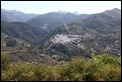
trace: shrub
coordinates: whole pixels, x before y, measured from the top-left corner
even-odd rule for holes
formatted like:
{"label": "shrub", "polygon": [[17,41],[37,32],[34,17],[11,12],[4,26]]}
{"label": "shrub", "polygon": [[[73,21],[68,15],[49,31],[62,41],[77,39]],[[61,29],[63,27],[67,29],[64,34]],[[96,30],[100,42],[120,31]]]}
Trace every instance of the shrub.
{"label": "shrub", "polygon": [[1,70],[4,70],[8,68],[9,60],[9,54],[5,52],[1,52]]}
{"label": "shrub", "polygon": [[[121,61],[119,57],[111,55],[103,54],[101,55],[96,55],[98,56],[94,55],[93,54],[92,58],[88,63],[88,65],[86,69],[85,68],[86,72],[86,75],[87,73],[85,80],[102,81],[101,80],[107,81],[111,81],[118,80],[119,82],[121,74],[119,72],[121,71],[120,67],[121,65]],[[112,73],[113,75],[111,79],[111,77]],[[113,67],[113,71],[112,69]]]}
{"label": "shrub", "polygon": [[6,43],[7,48],[8,47],[11,47],[16,45],[16,40],[8,40]]}
{"label": "shrub", "polygon": [[41,64],[34,64],[25,62],[21,62],[10,64],[9,66],[8,62],[8,56],[2,54],[2,67],[6,67],[7,64],[9,68],[8,69],[2,69],[2,71],[1,75],[2,81],[36,81],[120,81],[121,79],[121,62],[119,57],[105,54],[101,55],[94,55],[90,58],[92,59],[87,59],[83,57],[78,58],[74,58],[70,61],[65,63],[66,64],[61,65],[59,64],[54,66],[50,66],[45,64],[39,63]]}

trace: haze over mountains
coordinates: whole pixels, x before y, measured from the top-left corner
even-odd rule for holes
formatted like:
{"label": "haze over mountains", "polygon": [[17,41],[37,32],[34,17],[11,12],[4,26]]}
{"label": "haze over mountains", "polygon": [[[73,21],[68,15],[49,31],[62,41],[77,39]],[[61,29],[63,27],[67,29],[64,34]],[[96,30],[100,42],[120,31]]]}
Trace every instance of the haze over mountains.
{"label": "haze over mountains", "polygon": [[23,22],[27,21],[32,18],[37,16],[39,14],[28,14],[15,10],[11,10],[1,9],[1,21],[14,22]]}
{"label": "haze over mountains", "polygon": [[36,17],[31,19],[32,20],[27,21],[28,24],[33,25],[34,25],[43,29],[47,31],[48,29],[49,31],[54,29],[58,27],[63,25],[63,23],[67,23],[67,24],[77,20],[81,20],[86,18],[90,15],[83,15],[85,14],[81,15],[76,15],[72,13],[63,14],[52,12],[51,13],[43,14],[45,15],[40,15]]}
{"label": "haze over mountains", "polygon": [[[10,11],[2,9],[1,12],[1,50],[4,51],[12,51],[10,52],[15,54],[11,56],[11,62],[20,61],[25,61],[32,62],[31,59],[36,62],[43,61],[49,64],[53,64],[58,63],[58,61],[68,60],[69,59],[75,56],[84,56],[90,58],[92,52],[93,53],[97,54],[108,53],[114,55],[120,56],[121,54],[121,10],[116,8],[113,8],[115,9],[103,11],[102,13],[90,14],[81,14],[77,15],[73,13],[65,13],[65,14],[61,12],[52,12],[44,14],[38,15],[40,14],[28,14],[18,11]],[[26,54],[31,54],[31,57],[30,55]]]}

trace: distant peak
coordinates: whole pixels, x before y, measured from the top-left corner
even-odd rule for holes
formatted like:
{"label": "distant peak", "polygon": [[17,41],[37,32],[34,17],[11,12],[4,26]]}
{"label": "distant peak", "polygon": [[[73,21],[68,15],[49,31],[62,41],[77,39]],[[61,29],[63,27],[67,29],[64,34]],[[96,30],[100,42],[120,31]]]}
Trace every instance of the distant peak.
{"label": "distant peak", "polygon": [[76,15],[78,15],[80,14],[76,11],[72,12]]}
{"label": "distant peak", "polygon": [[110,10],[106,10],[105,12],[112,11],[120,11],[122,9],[114,8]]}
{"label": "distant peak", "polygon": [[111,9],[114,10],[121,10],[117,8],[113,8],[115,9]]}
{"label": "distant peak", "polygon": [[7,10],[2,8],[1,11],[2,12],[8,11]]}
{"label": "distant peak", "polygon": [[2,12],[9,12],[20,13],[24,13],[22,12],[17,10],[13,10],[1,9]]}
{"label": "distant peak", "polygon": [[59,11],[56,13],[63,14],[67,14],[69,12],[63,11]]}

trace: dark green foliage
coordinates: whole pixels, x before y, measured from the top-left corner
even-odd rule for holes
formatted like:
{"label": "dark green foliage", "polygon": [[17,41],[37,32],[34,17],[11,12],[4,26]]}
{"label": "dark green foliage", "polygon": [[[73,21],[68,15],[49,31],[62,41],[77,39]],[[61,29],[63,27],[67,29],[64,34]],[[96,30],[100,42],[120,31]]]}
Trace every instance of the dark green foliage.
{"label": "dark green foliage", "polygon": [[59,43],[56,44],[51,47],[51,48],[56,50],[65,54],[69,54],[68,50],[67,49],[63,44]]}
{"label": "dark green foliage", "polygon": [[6,46],[9,47],[16,46],[16,41],[14,40],[9,40],[6,42]]}

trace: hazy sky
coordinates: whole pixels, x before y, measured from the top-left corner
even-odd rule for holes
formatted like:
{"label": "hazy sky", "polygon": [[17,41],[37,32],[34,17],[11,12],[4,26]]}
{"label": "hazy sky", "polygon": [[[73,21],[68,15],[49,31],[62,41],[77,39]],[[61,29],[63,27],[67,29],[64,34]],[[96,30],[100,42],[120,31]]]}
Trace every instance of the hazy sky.
{"label": "hazy sky", "polygon": [[89,14],[102,12],[106,10],[111,10],[109,9],[117,8],[121,9],[121,1],[1,1],[1,8],[3,8],[9,10],[17,10],[27,13],[35,13],[42,14],[50,12],[64,11],[71,12],[77,11],[78,12],[81,14],[85,13]]}

